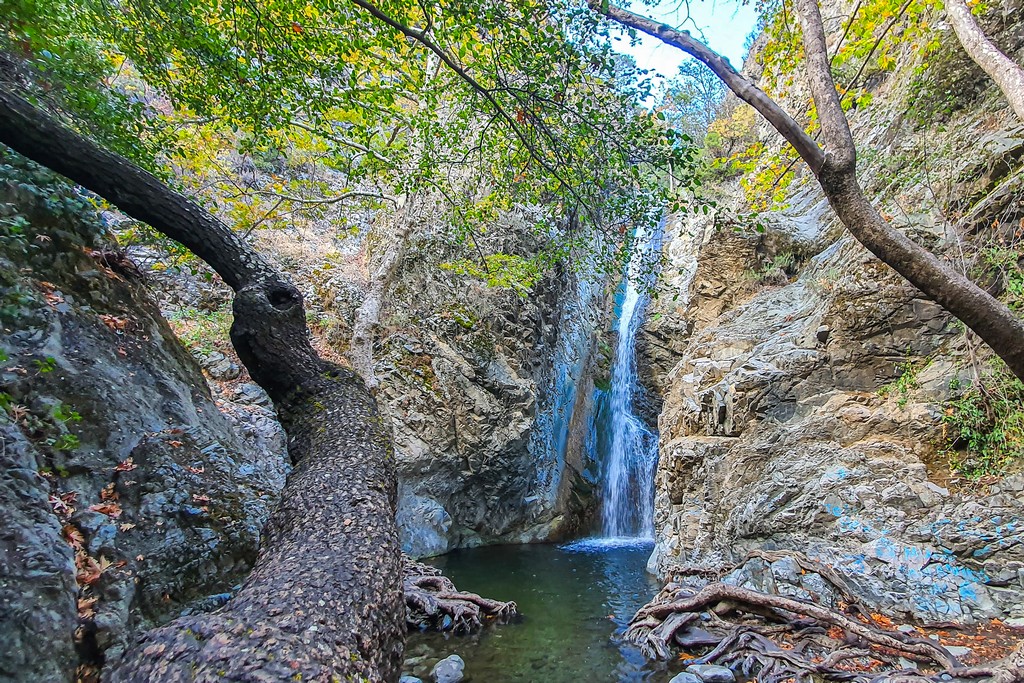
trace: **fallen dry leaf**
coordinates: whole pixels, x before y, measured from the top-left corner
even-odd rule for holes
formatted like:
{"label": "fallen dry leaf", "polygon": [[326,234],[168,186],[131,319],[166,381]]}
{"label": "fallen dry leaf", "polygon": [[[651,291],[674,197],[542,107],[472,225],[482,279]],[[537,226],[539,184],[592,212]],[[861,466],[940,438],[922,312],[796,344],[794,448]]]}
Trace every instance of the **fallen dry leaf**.
{"label": "fallen dry leaf", "polygon": [[122,513],[122,508],[116,503],[111,502],[109,503],[97,504],[89,507],[90,510],[102,513],[112,518],[118,518]]}
{"label": "fallen dry leaf", "polygon": [[131,471],[137,468],[137,465],[133,463],[133,458],[129,457],[115,466],[114,470],[118,472],[124,472]]}
{"label": "fallen dry leaf", "polygon": [[77,550],[83,548],[85,541],[84,536],[78,528],[71,524],[67,524],[62,527],[62,532],[65,539],[71,547]]}

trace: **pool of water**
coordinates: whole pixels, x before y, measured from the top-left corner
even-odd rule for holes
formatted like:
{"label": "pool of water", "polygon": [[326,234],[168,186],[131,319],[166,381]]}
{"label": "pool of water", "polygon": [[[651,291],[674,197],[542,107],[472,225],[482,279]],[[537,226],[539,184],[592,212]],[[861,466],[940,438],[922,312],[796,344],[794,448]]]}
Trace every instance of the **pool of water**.
{"label": "pool of water", "polygon": [[458,653],[466,662],[466,680],[475,683],[611,683],[640,682],[665,683],[679,667],[647,660],[636,648],[624,644],[619,637],[635,611],[654,595],[660,586],[644,569],[652,548],[651,542],[629,540],[587,540],[564,546],[542,545],[506,546],[460,550],[430,561],[443,570],[459,588],[497,599],[516,601],[523,615],[520,622],[490,627],[470,637],[431,633],[410,633],[405,671],[429,681],[429,670],[438,659]]}

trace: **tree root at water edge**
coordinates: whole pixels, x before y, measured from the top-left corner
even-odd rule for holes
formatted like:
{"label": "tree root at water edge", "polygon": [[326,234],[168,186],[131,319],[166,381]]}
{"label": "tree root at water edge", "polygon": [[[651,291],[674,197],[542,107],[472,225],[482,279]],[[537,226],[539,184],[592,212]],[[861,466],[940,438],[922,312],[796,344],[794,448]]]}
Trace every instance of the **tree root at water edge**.
{"label": "tree root at water edge", "polygon": [[473,593],[459,591],[451,581],[436,568],[405,557],[403,585],[407,610],[407,625],[410,630],[426,629],[462,633],[470,633],[480,629],[487,620],[502,622],[518,616],[518,610],[515,602],[504,602],[485,598]]}
{"label": "tree root at water edge", "polygon": [[[697,592],[670,583],[653,601],[639,610],[626,630],[625,639],[635,644],[650,658],[669,659],[675,646],[693,650],[712,648],[691,660],[688,652],[681,656],[693,664],[716,664],[730,667],[739,675],[764,683],[810,683],[813,679],[854,683],[936,683],[960,680],[989,681],[993,683],[1024,683],[1024,640],[1001,661],[978,667],[964,667],[945,647],[930,639],[887,630],[819,604],[759,592],[721,583],[712,583]],[[909,667],[904,659],[918,663],[920,670]]]}

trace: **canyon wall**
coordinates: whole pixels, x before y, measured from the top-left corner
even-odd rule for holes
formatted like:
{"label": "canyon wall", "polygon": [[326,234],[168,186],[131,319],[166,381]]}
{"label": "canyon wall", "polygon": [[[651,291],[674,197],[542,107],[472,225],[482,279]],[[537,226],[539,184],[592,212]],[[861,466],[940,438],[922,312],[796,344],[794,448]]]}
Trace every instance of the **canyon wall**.
{"label": "canyon wall", "polygon": [[[723,199],[718,212],[677,216],[670,222],[661,295],[641,348],[650,383],[663,393],[656,505],[657,544],[648,568],[665,578],[725,575],[726,580],[780,593],[838,601],[845,591],[873,609],[923,621],[1024,620],[1024,469],[1018,461],[989,476],[964,477],[955,467],[956,445],[947,430],[958,388],[976,380],[987,353],[962,327],[854,241],[840,225],[806,169],[785,191],[782,206],[760,214],[764,232],[730,220],[727,208],[743,205],[737,179],[720,180],[716,189]],[[872,103],[851,113],[863,184],[882,213],[909,235],[959,265],[969,243],[1015,245],[1014,231],[1024,215],[1021,192],[1024,128],[981,72],[962,55],[950,28],[935,28],[943,46],[927,65],[909,54],[895,72],[874,78]],[[985,26],[1018,60],[1024,53],[1024,36],[1019,12],[991,14]],[[845,585],[839,588],[793,561],[794,552],[833,569]],[[949,102],[941,113],[919,98],[923,83]],[[1006,281],[986,281],[992,292],[1009,296]],[[781,144],[763,125],[757,135],[770,146]],[[791,90],[790,104],[800,103],[800,83]],[[755,56],[747,70],[759,74]]]}

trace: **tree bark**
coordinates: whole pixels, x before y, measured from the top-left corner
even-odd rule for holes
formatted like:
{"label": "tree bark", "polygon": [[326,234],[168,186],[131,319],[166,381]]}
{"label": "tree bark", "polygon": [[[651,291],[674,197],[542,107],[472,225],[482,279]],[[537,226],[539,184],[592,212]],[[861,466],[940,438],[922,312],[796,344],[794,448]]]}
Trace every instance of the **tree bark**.
{"label": "tree bark", "polygon": [[867,199],[856,177],[856,147],[831,74],[823,26],[817,0],[797,0],[796,5],[802,21],[809,80],[828,154],[816,175],[833,210],[858,241],[930,298],[955,316],[982,338],[1007,364],[1017,377],[1024,379],[1024,322],[1009,308],[972,282],[958,271],[890,225]]}
{"label": "tree bark", "polygon": [[963,48],[971,58],[997,85],[1020,120],[1024,122],[1024,68],[1017,64],[990,41],[978,25],[964,0],[945,0],[945,12]]}
{"label": "tree bark", "polygon": [[891,267],[929,298],[942,306],[972,330],[1002,358],[1017,377],[1024,379],[1024,322],[1006,306],[950,266],[891,226],[868,201],[856,177],[856,152],[851,132],[831,76],[820,14],[816,0],[797,0],[797,6],[804,24],[804,37],[809,81],[817,110],[827,153],[773,100],[737,71],[722,57],[687,33],[598,0],[589,0],[590,8],[619,23],[646,33],[686,52],[705,64],[741,99],[749,103],[793,146],[815,175],[833,209],[844,225],[857,240],[882,261]]}
{"label": "tree bark", "polygon": [[289,453],[295,467],[282,494],[282,501],[268,523],[254,569],[240,590],[220,611],[181,618],[148,633],[107,671],[108,680],[119,682],[213,681],[397,681],[400,671],[405,627],[401,557],[395,520],[397,489],[393,450],[373,399],[355,373],[323,361],[310,346],[301,293],[223,223],[146,172],[55,121],[5,85],[0,85],[0,141],[27,157],[54,170],[185,245],[214,268],[236,292],[231,339],[252,377],[271,395],[289,439]]}

